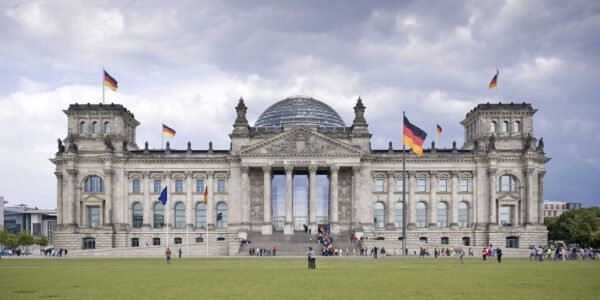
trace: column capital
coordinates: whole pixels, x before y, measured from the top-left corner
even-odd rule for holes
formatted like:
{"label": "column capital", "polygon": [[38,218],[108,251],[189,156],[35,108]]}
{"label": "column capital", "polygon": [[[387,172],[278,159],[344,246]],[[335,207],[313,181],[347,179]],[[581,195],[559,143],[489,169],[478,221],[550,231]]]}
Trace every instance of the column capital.
{"label": "column capital", "polygon": [[213,177],[214,175],[214,171],[207,171],[206,173],[208,177]]}
{"label": "column capital", "polygon": [[190,178],[191,176],[192,178],[193,172],[188,170],[186,171],[185,172],[186,177]]}
{"label": "column capital", "polygon": [[70,176],[74,176],[78,174],[78,171],[75,169],[67,169],[67,174]]}
{"label": "column capital", "polygon": [[538,172],[538,176],[542,178],[545,176],[546,172],[547,171],[543,170]]}
{"label": "column capital", "polygon": [[496,168],[489,168],[491,169],[487,169],[487,174],[490,176],[495,176],[497,172],[498,169]]}
{"label": "column capital", "polygon": [[271,166],[263,166],[262,168],[263,172],[264,172],[266,173],[271,171]]}
{"label": "column capital", "polygon": [[294,167],[290,165],[286,166],[285,165],[284,169],[286,173],[292,173],[294,169]]}
{"label": "column capital", "polygon": [[330,167],[330,171],[332,172],[336,172],[336,174],[339,170],[339,166],[337,165],[331,165]]}
{"label": "column capital", "polygon": [[362,168],[361,166],[353,166],[352,168],[354,172],[360,172]]}
{"label": "column capital", "polygon": [[54,173],[57,179],[62,179],[63,177],[63,173],[58,171],[54,172]]}
{"label": "column capital", "polygon": [[150,172],[148,171],[144,171],[143,174],[144,179],[145,178],[149,178],[150,176]]}
{"label": "column capital", "polygon": [[309,173],[316,173],[318,167],[314,165],[312,165],[308,167]]}
{"label": "column capital", "polygon": [[388,169],[387,174],[388,178],[394,178],[395,176],[395,171],[389,170]]}
{"label": "column capital", "polygon": [[452,177],[458,177],[459,175],[459,171],[455,171],[457,170],[451,172]]}
{"label": "column capital", "polygon": [[528,176],[534,175],[533,174],[535,170],[535,168],[531,167],[527,167],[523,168],[523,173]]}
{"label": "column capital", "polygon": [[104,175],[107,177],[108,177],[112,176],[114,172],[113,172],[112,168],[108,167],[106,169],[106,167],[102,170],[104,171]]}
{"label": "column capital", "polygon": [[409,177],[415,177],[416,175],[416,171],[406,171],[406,173],[407,173]]}
{"label": "column capital", "polygon": [[249,171],[249,166],[241,166],[240,168],[242,173],[248,173]]}

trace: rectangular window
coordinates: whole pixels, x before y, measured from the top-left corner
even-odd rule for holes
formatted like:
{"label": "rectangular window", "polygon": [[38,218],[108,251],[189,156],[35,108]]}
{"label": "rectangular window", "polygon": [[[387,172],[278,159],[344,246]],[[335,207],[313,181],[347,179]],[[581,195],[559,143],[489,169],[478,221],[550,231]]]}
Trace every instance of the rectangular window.
{"label": "rectangular window", "polygon": [[382,179],[375,179],[375,192],[384,192],[384,180]]}
{"label": "rectangular window", "polygon": [[469,179],[465,178],[461,178],[460,181],[460,192],[468,192],[469,190]]}
{"label": "rectangular window", "polygon": [[446,179],[439,179],[438,185],[439,187],[439,192],[448,192],[448,180]]}
{"label": "rectangular window", "polygon": [[88,227],[95,228],[96,228],[100,226],[100,207],[98,206],[89,206],[87,207]]}
{"label": "rectangular window", "polygon": [[225,183],[225,179],[218,179],[218,193],[225,193],[226,189]]}
{"label": "rectangular window", "polygon": [[153,245],[156,246],[160,246],[161,243],[160,238],[153,238]]}
{"label": "rectangular window", "polygon": [[500,207],[500,222],[502,226],[512,226],[513,221],[514,207],[505,205]]}
{"label": "rectangular window", "polygon": [[402,192],[404,188],[404,183],[403,179],[396,179],[396,191],[398,192]]}
{"label": "rectangular window", "polygon": [[178,193],[183,193],[183,180],[179,179],[177,180],[175,180],[175,192]]}
{"label": "rectangular window", "polygon": [[204,193],[205,189],[204,180],[196,180],[196,192],[199,193]]}
{"label": "rectangular window", "polygon": [[139,247],[139,238],[132,238],[131,241],[131,247]]}
{"label": "rectangular window", "polygon": [[426,185],[427,187],[427,180],[425,179],[418,179],[418,192],[426,192],[427,190]]}
{"label": "rectangular window", "polygon": [[140,180],[136,179],[132,181],[132,192],[135,193],[140,193],[141,191]]}
{"label": "rectangular window", "polygon": [[153,189],[154,193],[161,193],[161,191],[162,181],[160,180],[154,180],[154,184]]}
{"label": "rectangular window", "polygon": [[506,240],[506,248],[519,248],[519,237],[507,237]]}

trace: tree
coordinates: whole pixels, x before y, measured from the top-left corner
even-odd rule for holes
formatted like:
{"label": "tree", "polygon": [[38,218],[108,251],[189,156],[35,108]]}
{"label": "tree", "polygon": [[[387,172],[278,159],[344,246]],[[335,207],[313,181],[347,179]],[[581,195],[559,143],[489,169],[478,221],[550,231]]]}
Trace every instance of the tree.
{"label": "tree", "polygon": [[48,239],[43,235],[37,235],[35,238],[35,244],[40,246],[43,247],[47,246],[49,243]]}
{"label": "tree", "polygon": [[1,230],[0,231],[0,244],[4,245],[4,247],[10,249],[14,248],[18,245],[16,236],[5,228]]}
{"label": "tree", "polygon": [[600,246],[600,208],[596,207],[591,208],[575,209],[564,213],[559,217],[545,218],[545,223],[549,231],[549,239],[554,240],[563,240],[569,243],[577,243],[583,246]]}

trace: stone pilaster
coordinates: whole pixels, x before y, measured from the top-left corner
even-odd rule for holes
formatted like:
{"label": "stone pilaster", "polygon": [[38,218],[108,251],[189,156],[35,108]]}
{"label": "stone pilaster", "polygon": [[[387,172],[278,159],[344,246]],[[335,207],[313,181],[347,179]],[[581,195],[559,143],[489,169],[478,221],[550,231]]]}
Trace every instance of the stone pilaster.
{"label": "stone pilaster", "polygon": [[459,227],[458,220],[458,192],[459,188],[458,179],[459,172],[457,171],[453,171],[451,175],[451,196],[450,211],[451,209],[449,222],[451,228],[457,228]]}
{"label": "stone pilaster", "polygon": [[532,225],[537,223],[536,213],[537,211],[537,204],[533,196],[533,174],[535,170],[534,168],[528,168],[530,167],[524,169],[524,173],[526,177],[526,199],[525,199],[527,210],[526,221],[526,225]]}
{"label": "stone pilaster", "polygon": [[77,170],[69,168],[67,171],[67,201],[63,202],[63,225],[70,226],[75,225],[75,220],[77,220],[75,211],[77,210],[78,205],[76,205],[75,200],[76,189],[77,189],[75,180],[77,174]]}
{"label": "stone pilaster", "polygon": [[394,203],[395,171],[387,171],[387,187],[386,222],[386,230],[395,230],[394,217],[394,212],[395,208]]}
{"label": "stone pilaster", "polygon": [[488,170],[489,184],[489,196],[488,200],[489,214],[489,223],[492,227],[498,225],[497,210],[498,210],[496,198],[496,182],[497,176],[496,178],[497,169],[492,168]]}
{"label": "stone pilaster", "polygon": [[150,194],[153,187],[150,181],[150,172],[146,171],[143,174],[143,182],[142,184],[144,197],[143,222],[143,227],[151,228],[153,224],[153,213],[154,209],[153,205],[155,201],[152,201]]}
{"label": "stone pilaster", "polygon": [[[55,175],[57,179],[57,225],[62,225],[63,223],[63,176],[62,172],[57,171],[56,170]],[[3,199],[0,199],[2,202],[0,205],[3,205]],[[4,226],[4,223],[0,224],[0,225]]]}
{"label": "stone pilaster", "polygon": [[[407,218],[407,229],[416,229],[416,209],[415,192],[416,186],[415,177],[416,173],[413,171],[408,171],[408,185],[409,197],[405,200],[407,200],[406,206],[407,212],[406,214]],[[406,183],[404,187],[406,189]]]}
{"label": "stone pilaster", "polygon": [[429,219],[430,221],[429,228],[437,228],[437,206],[438,200],[436,195],[438,186],[438,183],[437,172],[430,172],[430,205],[429,210],[430,214]]}
{"label": "stone pilaster", "polygon": [[537,199],[538,211],[538,224],[543,225],[544,223],[544,211],[543,207],[544,195],[544,178],[546,171],[541,171],[539,172],[538,173],[538,195]]}
{"label": "stone pilaster", "polygon": [[207,225],[209,230],[214,230],[215,228],[215,210],[214,187],[214,171],[208,171],[207,174],[207,178],[206,185],[208,194],[207,211]]}
{"label": "stone pilaster", "polygon": [[114,209],[113,206],[113,190],[112,186],[113,170],[109,167],[104,167],[105,193],[105,202],[103,214],[104,218],[102,226],[110,226],[113,222]]}
{"label": "stone pilaster", "polygon": [[262,234],[272,234],[273,230],[272,219],[271,197],[272,193],[271,188],[271,179],[272,181],[271,172],[271,166],[263,166],[263,210],[264,208],[263,215],[264,221],[263,225],[261,229]]}
{"label": "stone pilaster", "polygon": [[249,170],[249,166],[242,166],[241,169],[242,185],[241,194],[241,220],[242,228],[249,230],[250,210],[250,193]]}
{"label": "stone pilaster", "polygon": [[170,224],[174,224],[175,219],[174,212],[174,202],[172,196],[172,188],[171,172],[169,171],[164,171],[163,173],[163,177],[165,182],[164,184],[167,188],[167,201],[166,205],[164,209],[165,217],[165,226],[169,226],[169,230],[175,227]]}
{"label": "stone pilaster", "polygon": [[293,203],[292,201],[293,191],[293,166],[285,166],[286,184],[286,213],[284,229],[284,234],[293,234],[294,232],[293,215],[293,211],[292,207]]}
{"label": "stone pilaster", "polygon": [[352,188],[353,186],[352,195],[352,229],[356,231],[362,231],[362,227],[360,224],[359,214],[360,192],[360,175],[361,167],[356,165],[353,169],[353,181]]}
{"label": "stone pilaster", "polygon": [[338,205],[339,207],[338,188],[338,177],[339,167],[333,164],[330,168],[330,221],[331,227],[334,233],[338,233],[340,231],[339,224],[339,210]]}
{"label": "stone pilaster", "polygon": [[186,225],[189,229],[193,229],[194,225],[194,218],[195,206],[196,200],[195,202],[192,196],[193,188],[192,172],[191,171],[187,171],[185,172],[186,180],[185,188],[186,194]]}

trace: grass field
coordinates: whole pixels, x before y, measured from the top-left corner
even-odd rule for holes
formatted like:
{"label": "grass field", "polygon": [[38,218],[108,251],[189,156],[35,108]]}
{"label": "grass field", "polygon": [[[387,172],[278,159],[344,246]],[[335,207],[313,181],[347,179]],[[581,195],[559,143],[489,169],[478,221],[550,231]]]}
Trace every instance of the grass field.
{"label": "grass field", "polygon": [[70,299],[345,299],[567,299],[600,299],[600,261],[548,262],[541,263],[524,259],[508,259],[501,264],[494,262],[485,263],[477,259],[466,259],[463,265],[456,258],[448,259],[387,258],[382,260],[363,258],[317,258],[317,270],[307,270],[306,260],[301,258],[245,258],[175,259],[169,266],[161,259],[0,259],[0,299],[34,299],[47,298]]}

